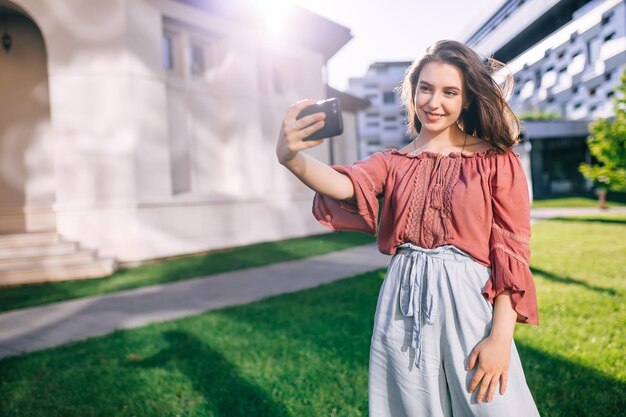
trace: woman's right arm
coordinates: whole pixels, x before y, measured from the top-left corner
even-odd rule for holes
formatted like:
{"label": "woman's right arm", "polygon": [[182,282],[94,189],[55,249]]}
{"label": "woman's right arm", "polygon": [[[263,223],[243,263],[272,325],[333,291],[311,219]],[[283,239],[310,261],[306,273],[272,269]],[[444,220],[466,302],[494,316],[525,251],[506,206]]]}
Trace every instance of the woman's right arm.
{"label": "woman's right arm", "polygon": [[324,140],[303,141],[303,139],[324,126],[325,113],[316,113],[296,120],[296,116],[305,108],[316,103],[312,100],[303,100],[291,106],[283,121],[276,148],[277,157],[280,163],[288,169],[307,186],[315,191],[337,200],[346,200],[354,198],[355,193],[352,181],[345,175],[338,172],[329,166],[313,157],[299,151],[320,145]]}

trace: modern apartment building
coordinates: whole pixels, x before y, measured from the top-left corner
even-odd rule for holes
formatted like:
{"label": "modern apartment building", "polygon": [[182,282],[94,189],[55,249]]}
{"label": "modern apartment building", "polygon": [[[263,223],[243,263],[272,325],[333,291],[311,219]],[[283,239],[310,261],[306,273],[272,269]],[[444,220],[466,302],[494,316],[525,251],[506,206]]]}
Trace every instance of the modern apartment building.
{"label": "modern apartment building", "polygon": [[406,133],[406,118],[400,98],[400,94],[396,90],[403,80],[406,69],[410,66],[412,62],[377,62],[370,65],[366,74],[362,77],[349,79],[348,91],[353,95],[369,100],[371,106],[365,111],[358,113],[357,122],[360,143],[359,156],[363,158],[377,151],[391,147],[399,148],[411,140]]}
{"label": "modern apartment building", "polygon": [[[524,136],[532,147],[531,164],[533,191],[536,196],[589,190],[590,185],[577,171],[578,163],[592,160],[584,140],[589,135],[588,124],[597,117],[609,117],[613,115],[612,98],[626,64],[626,2],[622,0],[509,0],[467,39],[467,44],[485,56],[490,55],[506,64],[515,79],[515,87],[509,103],[519,116],[528,119],[523,125]],[[555,120],[538,120],[541,113]]]}

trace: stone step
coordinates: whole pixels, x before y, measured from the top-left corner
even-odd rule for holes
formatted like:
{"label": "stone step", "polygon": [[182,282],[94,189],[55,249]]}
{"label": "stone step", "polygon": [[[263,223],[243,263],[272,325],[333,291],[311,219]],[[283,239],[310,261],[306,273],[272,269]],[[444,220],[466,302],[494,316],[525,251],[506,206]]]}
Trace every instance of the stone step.
{"label": "stone step", "polygon": [[30,246],[43,246],[51,244],[59,243],[61,240],[59,235],[53,232],[31,232],[27,233],[22,233],[0,234],[0,248],[12,248]]}
{"label": "stone step", "polygon": [[88,262],[67,263],[69,264],[44,267],[23,267],[6,270],[0,270],[0,287],[27,284],[70,280],[81,279],[99,278],[112,274],[117,267],[115,259],[105,258],[92,260]]}
{"label": "stone step", "polygon": [[5,258],[36,257],[41,257],[55,255],[61,255],[74,253],[78,250],[78,246],[76,242],[61,242],[53,244],[18,247],[4,247],[0,248],[0,259]]}
{"label": "stone step", "polygon": [[72,264],[89,262],[95,260],[95,255],[94,251],[88,250],[80,250],[75,252],[66,254],[44,256],[5,258],[0,258],[0,270],[4,270],[27,267],[36,268],[44,268]]}

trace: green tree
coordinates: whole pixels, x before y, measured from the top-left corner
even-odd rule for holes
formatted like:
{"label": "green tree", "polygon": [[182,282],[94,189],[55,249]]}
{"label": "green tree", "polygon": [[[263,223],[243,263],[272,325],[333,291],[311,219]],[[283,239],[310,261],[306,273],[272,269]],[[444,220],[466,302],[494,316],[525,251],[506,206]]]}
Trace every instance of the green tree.
{"label": "green tree", "polygon": [[615,114],[614,118],[599,119],[590,125],[591,134],[587,139],[587,144],[591,153],[599,163],[597,164],[580,163],[579,170],[583,176],[594,181],[596,187],[605,191],[626,191],[626,68],[621,77],[621,83],[616,89],[613,99]]}
{"label": "green tree", "polygon": [[531,111],[524,112],[518,115],[518,118],[523,121],[535,121],[554,120],[558,120],[562,118],[558,113],[554,112],[545,111],[539,110],[535,110]]}

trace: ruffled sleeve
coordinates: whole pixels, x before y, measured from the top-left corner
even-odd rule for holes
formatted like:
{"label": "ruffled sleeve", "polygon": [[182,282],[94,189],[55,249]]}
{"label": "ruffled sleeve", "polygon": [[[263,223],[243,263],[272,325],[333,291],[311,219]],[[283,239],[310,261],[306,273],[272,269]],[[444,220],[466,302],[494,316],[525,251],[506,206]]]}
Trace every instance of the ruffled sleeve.
{"label": "ruffled sleeve", "polygon": [[510,150],[506,155],[498,155],[495,159],[495,171],[492,177],[492,197],[493,219],[491,230],[489,247],[490,251],[489,257],[491,265],[491,277],[484,289],[483,296],[493,303],[496,296],[506,289],[511,290],[511,299],[513,307],[517,314],[517,322],[539,325],[538,318],[536,292],[534,282],[529,264],[531,252],[530,247],[530,205],[527,181],[518,154]]}
{"label": "ruffled sleeve", "polygon": [[358,161],[351,165],[333,165],[332,168],[348,177],[352,182],[355,192],[354,198],[350,200],[336,200],[320,193],[315,194],[313,202],[312,213],[319,223],[328,228],[334,230],[359,231],[375,236],[377,231],[379,207],[378,199],[382,197],[388,170],[388,164],[387,155],[383,151],[375,153],[363,160]]}

